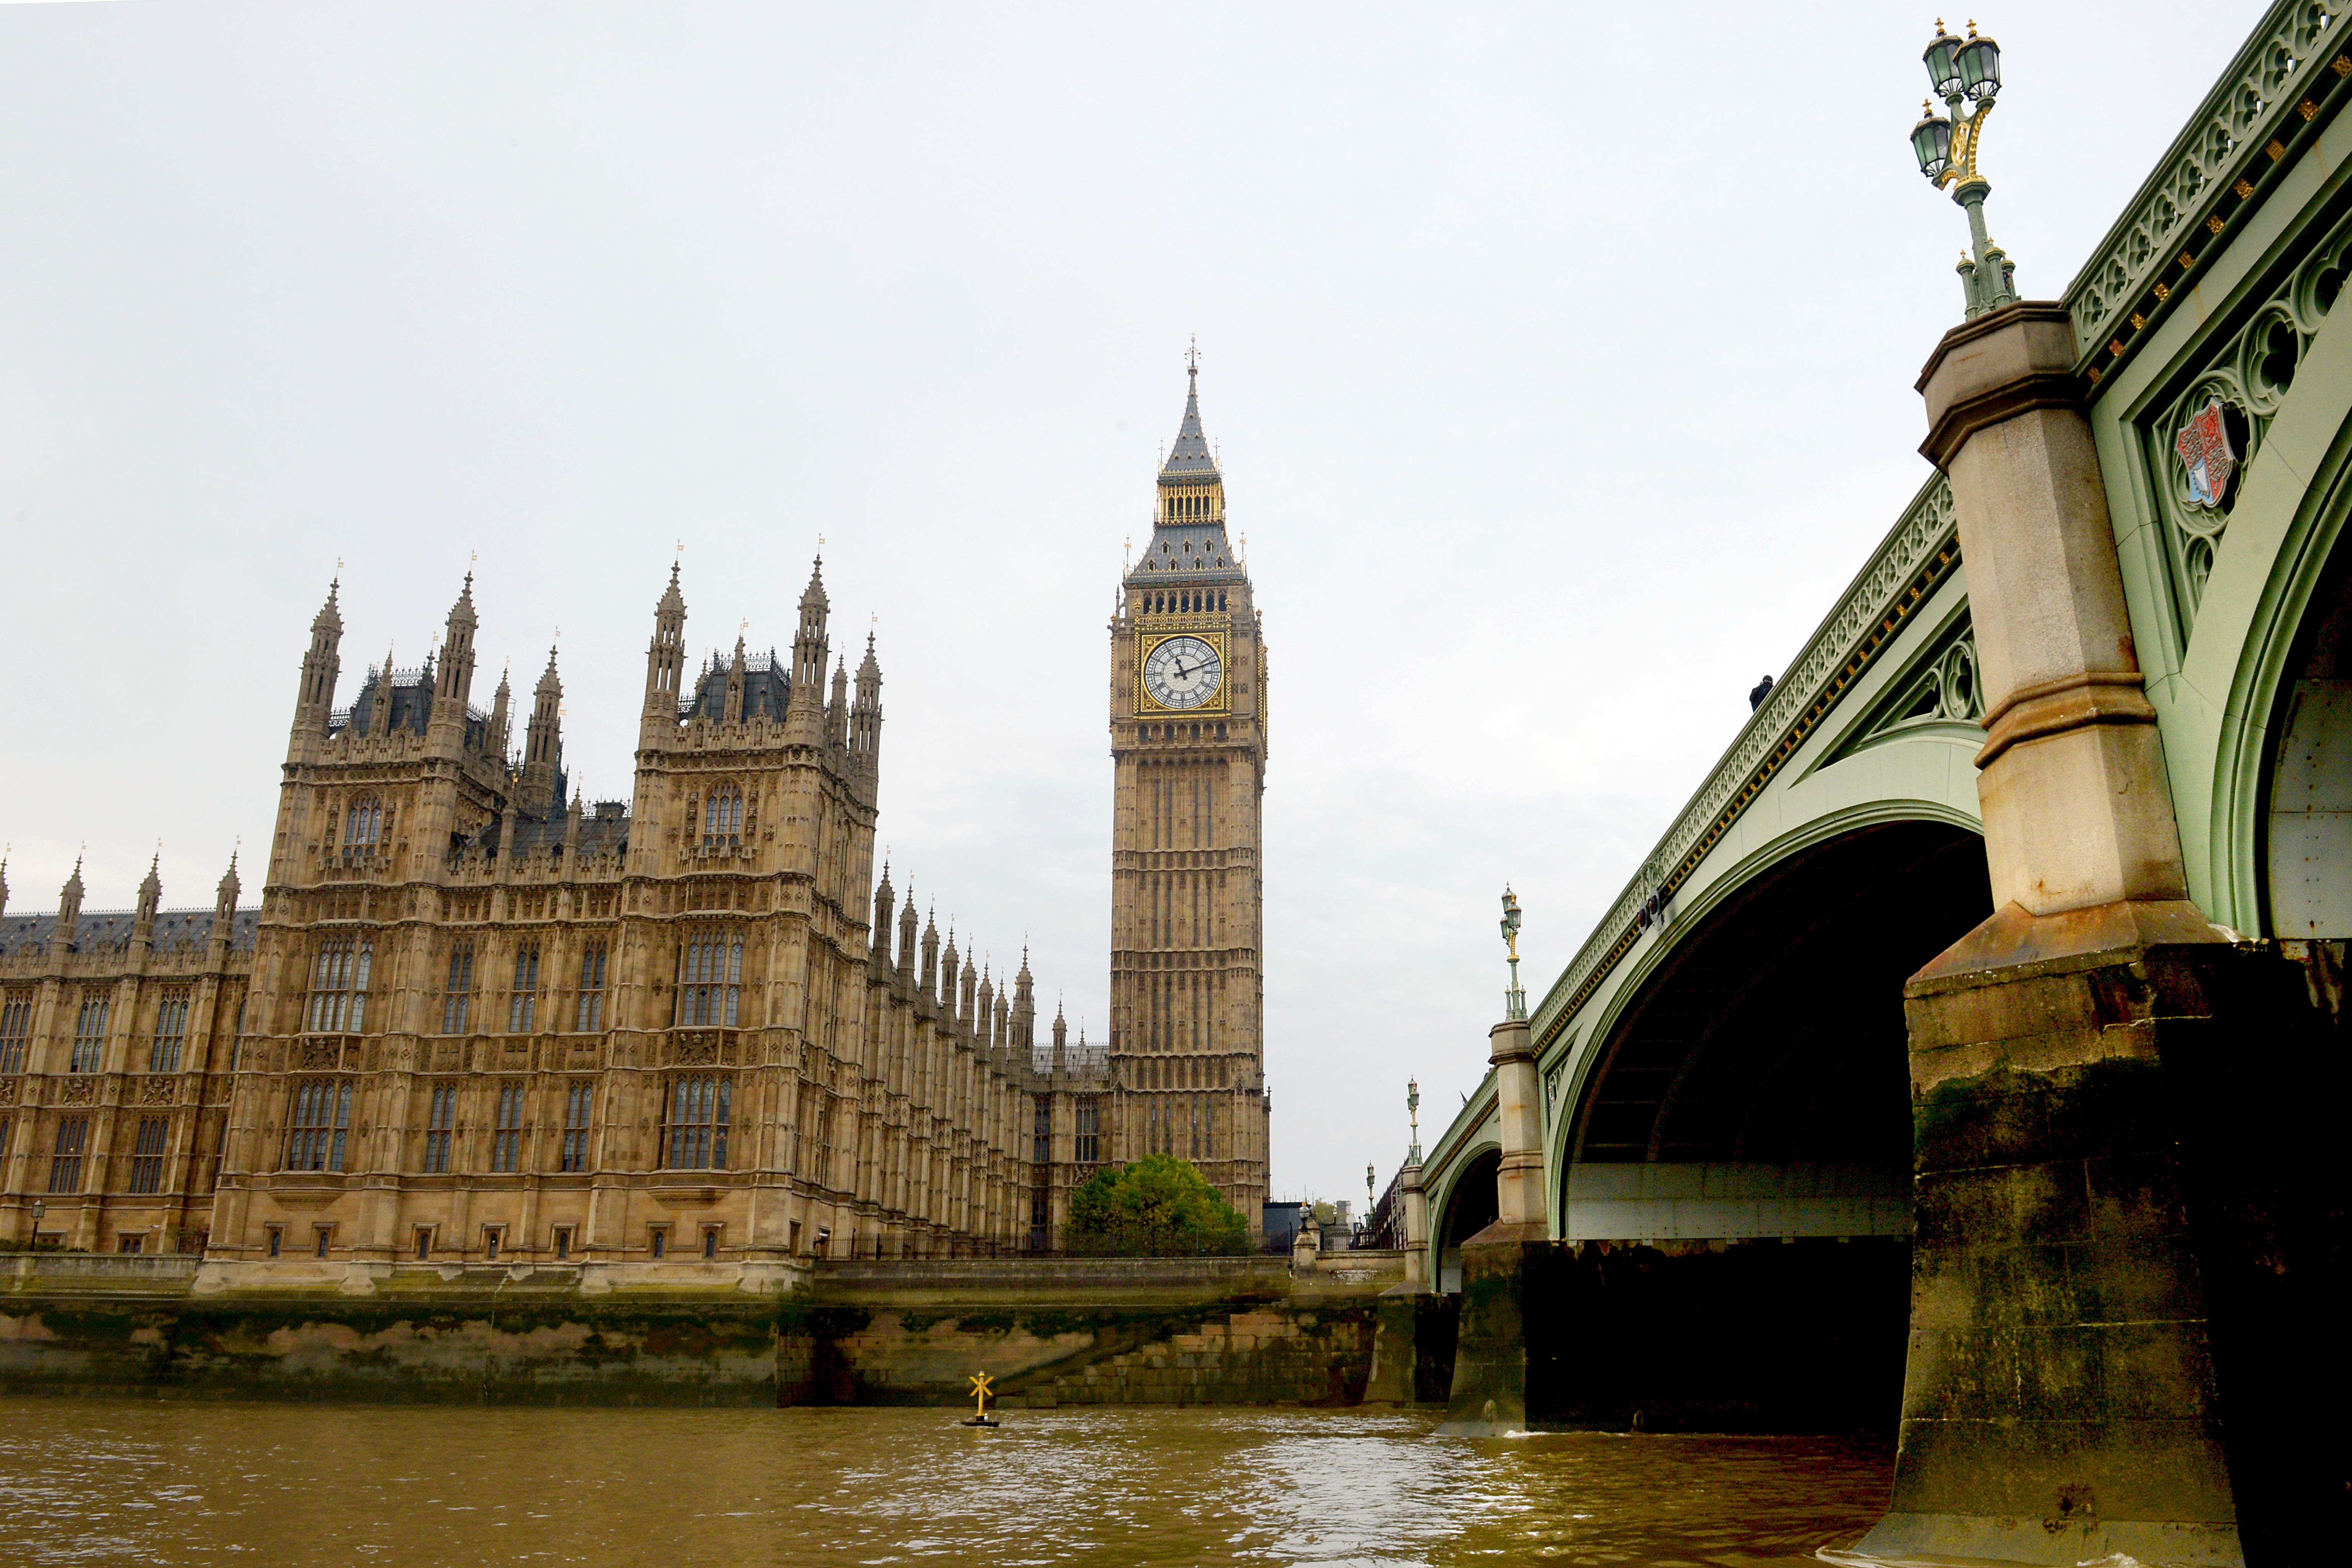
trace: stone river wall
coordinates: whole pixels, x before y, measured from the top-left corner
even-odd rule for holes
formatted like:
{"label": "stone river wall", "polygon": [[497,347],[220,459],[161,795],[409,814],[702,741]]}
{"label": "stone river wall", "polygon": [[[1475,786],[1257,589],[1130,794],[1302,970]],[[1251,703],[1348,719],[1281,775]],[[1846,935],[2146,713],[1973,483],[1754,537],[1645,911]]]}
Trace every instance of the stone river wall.
{"label": "stone river wall", "polygon": [[971,1372],[990,1371],[1008,1408],[1076,1404],[1353,1404],[1409,1402],[1427,1377],[1379,1370],[1413,1367],[1412,1310],[1381,1293],[1402,1279],[1395,1255],[1342,1253],[1300,1273],[1286,1258],[855,1262],[778,1265],[389,1266],[205,1264],[194,1258],[18,1255],[0,1258],[0,1393],[131,1393],[160,1397],[614,1405],[961,1404]]}

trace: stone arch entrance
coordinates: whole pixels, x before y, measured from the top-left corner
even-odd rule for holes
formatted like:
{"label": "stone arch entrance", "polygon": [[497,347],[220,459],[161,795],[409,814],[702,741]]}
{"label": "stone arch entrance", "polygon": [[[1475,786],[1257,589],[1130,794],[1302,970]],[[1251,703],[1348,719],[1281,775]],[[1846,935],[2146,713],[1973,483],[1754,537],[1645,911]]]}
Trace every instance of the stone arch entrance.
{"label": "stone arch entrance", "polygon": [[1983,843],[1974,833],[1940,822],[1895,820],[1853,829],[1783,857],[1702,915],[1613,1020],[1564,1128],[1559,1210],[1567,1249],[1538,1308],[1552,1331],[1530,1331],[1529,1416],[1580,1424],[1712,1430],[1891,1430],[1899,1406],[1908,1304],[1912,1127],[1904,982],[1991,912]]}

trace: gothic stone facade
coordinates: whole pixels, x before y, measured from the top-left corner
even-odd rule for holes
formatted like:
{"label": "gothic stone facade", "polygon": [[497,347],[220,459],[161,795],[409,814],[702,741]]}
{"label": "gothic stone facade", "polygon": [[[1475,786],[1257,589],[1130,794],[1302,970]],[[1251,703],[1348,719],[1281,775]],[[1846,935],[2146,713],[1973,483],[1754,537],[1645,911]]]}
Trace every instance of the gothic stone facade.
{"label": "gothic stone facade", "polygon": [[1118,610],[1111,624],[1110,731],[1116,778],[1110,1043],[1119,1159],[1161,1152],[1191,1160],[1256,1229],[1266,1194],[1268,1107],[1264,1078],[1262,942],[1262,797],[1267,753],[1267,659],[1248,574],[1226,536],[1224,484],[1199,418],[1196,369],[1179,435],[1160,472],[1154,530],[1144,554],[1123,576]]}
{"label": "gothic stone facade", "polygon": [[79,867],[53,919],[0,914],[0,1204],[10,1237],[110,1251],[205,1247],[215,1258],[474,1261],[971,1255],[1053,1245],[1073,1185],[1102,1157],[1106,1065],[1055,1026],[1050,1054],[1035,1051],[1034,984],[1026,964],[1003,986],[975,966],[874,873],[882,683],[871,640],[856,677],[829,659],[821,570],[803,595],[790,662],[736,652],[688,676],[684,605],[676,571],[654,616],[633,802],[566,801],[555,659],[538,684],[522,748],[510,754],[506,681],[486,714],[470,704],[478,629],[469,576],[435,658],[416,671],[371,668],[350,709],[335,708],[342,620],[331,592],[304,661],[261,909],[239,911],[234,865],[212,912],[163,912],[153,870],[131,915],[83,917]]}

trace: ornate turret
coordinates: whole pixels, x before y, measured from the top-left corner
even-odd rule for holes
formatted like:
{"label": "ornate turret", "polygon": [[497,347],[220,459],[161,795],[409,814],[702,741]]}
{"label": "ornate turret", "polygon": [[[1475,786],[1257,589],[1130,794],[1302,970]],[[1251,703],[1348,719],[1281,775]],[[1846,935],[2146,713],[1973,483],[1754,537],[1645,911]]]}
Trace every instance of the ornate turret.
{"label": "ornate turret", "polygon": [[1027,1063],[1034,1045],[1034,981],[1029,965],[1027,949],[1024,942],[1021,965],[1016,974],[1011,1007],[1010,1038],[1023,1062]]}
{"label": "ornate turret", "polygon": [[940,974],[939,997],[940,1008],[950,1026],[957,1025],[964,1015],[959,1009],[960,953],[955,940],[951,916],[944,951],[944,961]]}
{"label": "ornate turret", "polygon": [[51,946],[52,952],[73,951],[84,891],[81,871],[81,860],[79,855],[74,869],[61,889],[60,904]]}
{"label": "ornate turret", "polygon": [[870,784],[878,773],[878,748],[882,714],[880,697],[882,678],[876,653],[874,635],[870,631],[867,646],[856,676],[855,703],[850,729],[850,742],[863,778]]}
{"label": "ornate turret", "polygon": [[535,689],[533,712],[529,721],[519,794],[527,814],[551,816],[562,808],[561,714],[562,686],[558,673],[556,651],[551,646],[549,662]]}
{"label": "ornate turret", "polygon": [[890,879],[888,863],[887,859],[874,894],[870,954],[873,970],[877,974],[887,974],[891,967],[891,930],[895,894]]}
{"label": "ornate turret", "polygon": [[721,710],[721,721],[730,725],[740,722],[743,717],[746,685],[747,659],[745,639],[739,634],[729,672]]}
{"label": "ornate turret", "polygon": [[847,750],[849,736],[849,713],[848,678],[845,661],[836,658],[836,668],[832,680],[831,696],[825,710],[825,733],[828,748],[837,752]]}
{"label": "ornate turret", "polygon": [[0,915],[5,915],[8,893],[8,889],[5,873],[6,859],[5,853],[0,853]]}
{"label": "ornate turret", "polygon": [[656,605],[655,628],[648,650],[643,724],[648,735],[666,734],[675,728],[681,695],[683,670],[683,643],[687,612],[680,590],[678,566],[674,563],[669,583]]}
{"label": "ornate turret", "polygon": [[812,575],[800,602],[798,625],[793,644],[792,704],[814,706],[818,701],[827,649],[826,628],[830,603],[822,582],[822,557],[818,556],[813,567]]}
{"label": "ornate turret", "polygon": [[968,1036],[974,1032],[976,1020],[975,1005],[976,1001],[977,977],[976,970],[967,952],[963,957],[960,985],[961,1005],[955,1016],[960,1026]]}
{"label": "ornate turret", "polygon": [[294,727],[297,746],[304,740],[324,736],[331,720],[340,668],[339,644],[343,627],[338,605],[339,579],[331,583],[330,594],[312,625],[312,640],[304,658]]}
{"label": "ornate turret", "polygon": [[495,691],[488,728],[484,745],[485,752],[504,764],[509,757],[508,742],[511,700],[511,690],[509,671],[502,667],[500,679]]}
{"label": "ornate turret", "polygon": [[134,914],[134,938],[143,938],[151,934],[160,904],[161,888],[159,872],[160,856],[159,850],[152,861],[150,870],[139,887]]}
{"label": "ornate turret", "polygon": [[1051,1070],[1058,1077],[1066,1069],[1067,1024],[1063,1005],[1057,999],[1057,1011],[1052,1026],[1052,1053]]}
{"label": "ornate turret", "polygon": [[926,914],[921,942],[921,961],[919,983],[919,994],[936,1005],[938,997],[937,984],[940,940],[933,910]]}
{"label": "ornate turret", "polygon": [[435,689],[433,718],[436,726],[447,726],[462,736],[475,665],[475,637],[478,622],[471,595],[472,572],[467,573],[463,587],[446,619]]}
{"label": "ornate turret", "polygon": [[994,1043],[992,1033],[995,1007],[995,994],[992,980],[984,967],[977,985],[976,1005],[972,1016],[974,1034],[983,1044],[992,1047]]}
{"label": "ornate turret", "polygon": [[910,992],[914,989],[916,976],[917,920],[911,887],[899,916],[899,931],[897,964],[900,986]]}
{"label": "ornate turret", "polygon": [[226,940],[233,924],[238,900],[241,894],[241,885],[237,871],[236,854],[233,851],[232,858],[223,878],[217,885],[213,934],[217,938]]}

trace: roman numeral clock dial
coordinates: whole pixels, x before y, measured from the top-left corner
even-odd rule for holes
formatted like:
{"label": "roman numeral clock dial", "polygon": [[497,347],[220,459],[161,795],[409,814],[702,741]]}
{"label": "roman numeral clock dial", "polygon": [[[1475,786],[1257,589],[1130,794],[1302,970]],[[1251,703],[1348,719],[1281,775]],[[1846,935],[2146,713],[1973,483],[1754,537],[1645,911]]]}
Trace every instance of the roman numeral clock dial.
{"label": "roman numeral clock dial", "polygon": [[1213,646],[1198,637],[1178,636],[1165,638],[1154,645],[1145,658],[1143,676],[1147,693],[1163,708],[1180,710],[1196,709],[1214,697],[1222,685],[1223,660]]}

